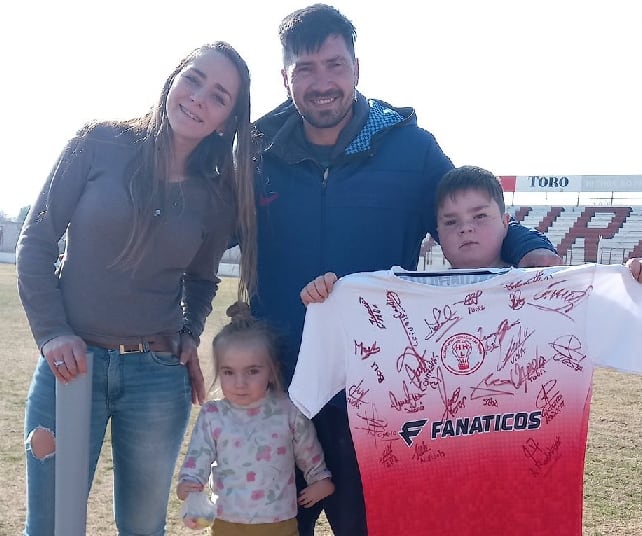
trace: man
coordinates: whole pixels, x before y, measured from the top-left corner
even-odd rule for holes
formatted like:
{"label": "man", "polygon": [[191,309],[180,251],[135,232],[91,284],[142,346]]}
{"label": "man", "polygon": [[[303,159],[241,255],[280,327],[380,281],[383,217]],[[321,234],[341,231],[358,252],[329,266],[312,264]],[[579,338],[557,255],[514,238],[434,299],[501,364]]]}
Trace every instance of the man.
{"label": "man", "polygon": [[[281,329],[286,339],[282,365],[286,383],[290,382],[296,362],[305,313],[298,291],[320,274],[331,271],[340,276],[355,272],[380,270],[394,265],[416,270],[421,242],[428,231],[435,237],[434,193],[439,179],[454,166],[429,132],[419,128],[412,108],[394,108],[379,100],[369,100],[356,91],[360,70],[354,49],[356,34],[353,24],[333,7],[317,3],[286,16],[279,27],[283,54],[283,80],[290,99],[256,122],[257,166],[258,290],[252,301],[253,313]],[[322,508],[336,536],[357,536],[367,534],[364,505],[358,467],[348,426],[345,396],[337,396],[313,419],[336,487],[335,493],[309,509],[299,511],[299,529],[302,536],[311,536]],[[502,251],[507,262],[522,266],[560,264],[553,247],[542,235],[512,222]]]}

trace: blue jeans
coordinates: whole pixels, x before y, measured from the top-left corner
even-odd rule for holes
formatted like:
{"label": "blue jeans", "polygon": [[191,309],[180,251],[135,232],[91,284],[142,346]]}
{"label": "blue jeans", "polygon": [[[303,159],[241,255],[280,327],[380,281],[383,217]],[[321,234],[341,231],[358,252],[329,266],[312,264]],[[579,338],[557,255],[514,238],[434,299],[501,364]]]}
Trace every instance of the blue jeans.
{"label": "blue jeans", "polygon": [[[178,358],[168,353],[135,353],[120,355],[118,351],[89,346],[94,355],[92,407],[91,411],[88,494],[104,439],[107,424],[111,419],[111,435],[114,472],[114,509],[116,525],[120,536],[146,535],[151,536],[164,536],[168,500],[175,466],[189,417],[191,405],[191,389],[187,369],[179,363]],[[25,415],[25,437],[27,492],[27,515],[24,536],[54,536],[54,456],[36,458],[30,449],[29,434],[40,427],[55,433],[55,379],[45,360],[40,357],[28,393]]]}
{"label": "blue jeans", "polygon": [[[360,474],[348,421],[347,410],[329,403],[312,419],[324,452],[326,464],[331,473],[335,489],[334,493],[309,508],[299,507],[297,516],[300,536],[313,536],[316,522],[323,509],[335,536],[367,536],[366,514]],[[297,487],[300,491],[306,484],[301,472],[297,470]]]}

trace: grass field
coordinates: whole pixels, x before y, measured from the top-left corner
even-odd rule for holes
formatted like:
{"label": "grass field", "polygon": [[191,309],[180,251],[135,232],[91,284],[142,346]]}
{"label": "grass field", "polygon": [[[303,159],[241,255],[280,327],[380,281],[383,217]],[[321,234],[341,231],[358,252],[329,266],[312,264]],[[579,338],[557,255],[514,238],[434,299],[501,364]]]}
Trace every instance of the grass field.
{"label": "grass field", "polygon": [[[642,377],[621,374],[604,370],[596,370],[585,473],[585,497],[584,536],[612,535],[625,536],[642,535]],[[0,263],[0,332],[2,373],[0,377],[0,485],[3,497],[4,513],[0,515],[0,536],[15,536],[21,533],[24,517],[24,492],[23,417],[25,396],[36,359],[36,349],[16,294],[15,266]],[[110,443],[106,440],[89,500],[87,535],[92,536],[116,534],[112,518],[112,483]],[[208,323],[203,341],[207,341],[225,321],[224,310],[235,297],[235,279],[225,279],[214,303],[214,312]],[[172,495],[168,519],[167,535],[206,535],[208,531],[192,531],[183,527],[178,517],[179,503]],[[326,536],[332,534],[323,521],[317,530],[317,535]],[[201,358],[202,364],[207,367],[209,354],[205,343]],[[627,326],[622,329],[642,329],[642,327]]]}

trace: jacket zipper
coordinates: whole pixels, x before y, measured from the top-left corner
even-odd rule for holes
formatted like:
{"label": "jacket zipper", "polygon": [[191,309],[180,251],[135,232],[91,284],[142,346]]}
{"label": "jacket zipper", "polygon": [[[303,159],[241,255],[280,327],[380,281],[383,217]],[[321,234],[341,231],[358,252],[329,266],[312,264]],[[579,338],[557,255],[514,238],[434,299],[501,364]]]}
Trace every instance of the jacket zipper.
{"label": "jacket zipper", "polygon": [[326,271],[327,271],[325,266],[326,262],[325,253],[326,255],[326,243],[325,245],[326,238],[324,230],[325,228],[327,214],[326,197],[326,192],[327,182],[329,174],[329,167],[327,167],[323,170],[322,181],[322,211],[321,232],[322,234],[320,242],[321,248],[320,256],[321,262],[320,270],[318,275],[320,275]]}

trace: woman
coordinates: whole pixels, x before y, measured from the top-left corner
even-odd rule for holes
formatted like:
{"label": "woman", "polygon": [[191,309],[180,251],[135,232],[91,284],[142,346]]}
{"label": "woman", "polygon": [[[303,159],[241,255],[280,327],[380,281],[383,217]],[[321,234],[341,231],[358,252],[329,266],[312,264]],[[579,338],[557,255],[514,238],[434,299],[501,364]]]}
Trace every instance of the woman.
{"label": "woman", "polygon": [[[24,534],[31,536],[54,535],[55,381],[69,382],[86,371],[86,351],[94,353],[90,442],[90,473],[93,478],[107,424],[111,420],[114,473],[115,520],[120,534],[163,535],[171,480],[192,403],[202,403],[205,396],[203,378],[197,359],[197,345],[217,287],[217,266],[232,237],[238,237],[243,247],[239,295],[246,295],[254,280],[255,232],[251,161],[249,155],[249,73],[246,63],[230,45],[220,42],[200,47],[188,55],[167,79],[157,104],[147,115],[129,121],[101,123],[86,127],[68,144],[27,217],[17,248],[18,288],[40,355],[30,388],[25,415],[25,438],[27,465],[27,516]],[[59,240],[66,232],[66,248],[60,267],[54,272]]]}

